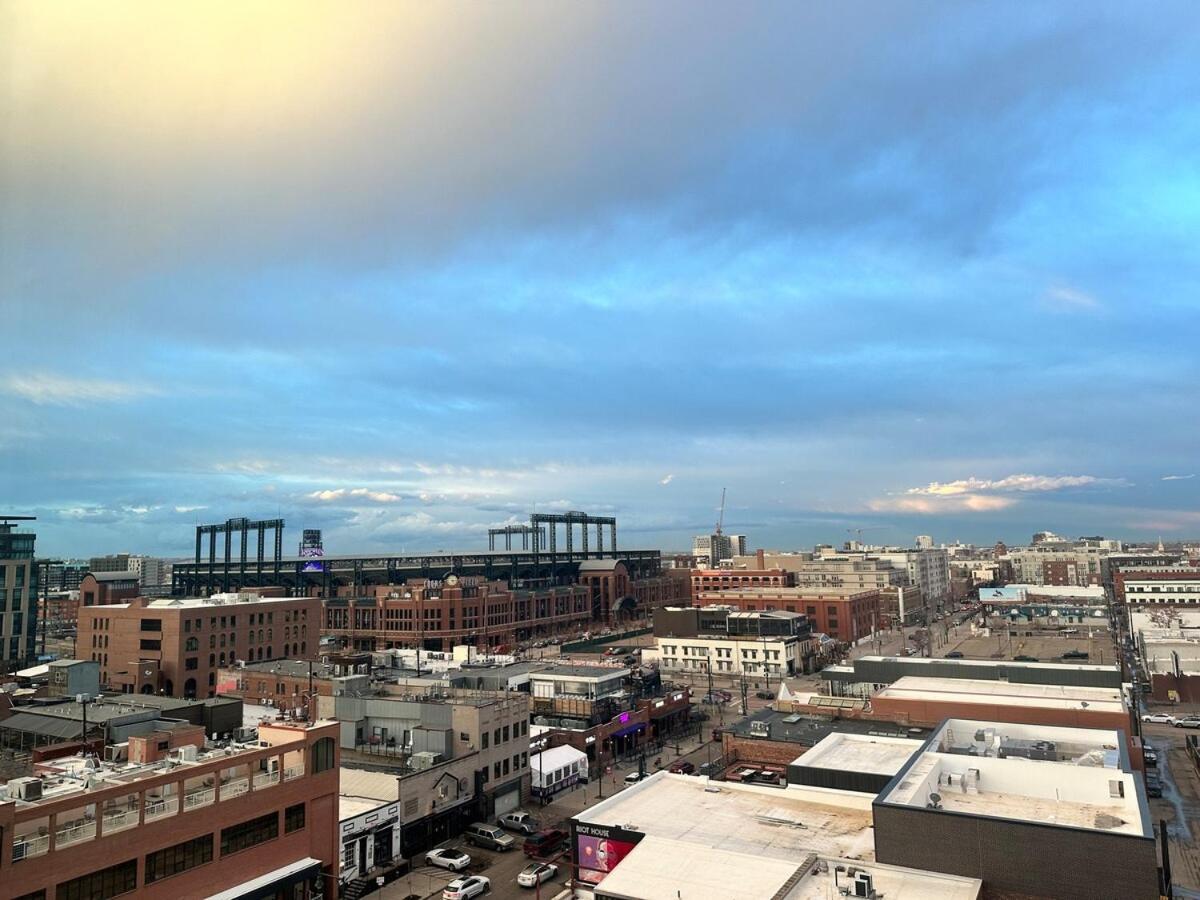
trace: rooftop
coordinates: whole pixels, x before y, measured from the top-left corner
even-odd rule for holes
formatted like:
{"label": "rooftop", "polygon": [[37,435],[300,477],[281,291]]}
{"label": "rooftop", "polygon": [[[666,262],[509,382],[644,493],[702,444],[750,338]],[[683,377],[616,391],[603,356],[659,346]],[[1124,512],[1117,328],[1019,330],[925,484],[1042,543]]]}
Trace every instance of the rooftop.
{"label": "rooftop", "polygon": [[542,677],[561,678],[595,678],[604,680],[622,677],[628,674],[628,669],[623,666],[581,665],[553,665],[538,671],[530,671],[530,678]]}
{"label": "rooftop", "polygon": [[838,733],[924,740],[931,732],[927,729],[905,726],[890,722],[859,719],[838,718],[777,711],[771,708],[763,708],[723,729],[742,737],[751,737],[795,743],[805,746],[813,747],[832,734]]}
{"label": "rooftop", "polygon": [[880,794],[877,803],[940,809],[949,812],[1146,837],[1152,834],[1145,797],[1136,775],[1129,770],[1119,731],[1031,726],[971,720],[949,719]]}
{"label": "rooftop", "polygon": [[[1018,669],[1028,670],[1079,671],[1084,670],[1093,671],[1099,668],[1106,668],[1117,672],[1119,667],[1115,665],[1100,666],[1095,664],[1032,662],[1007,660],[927,657],[917,656],[911,657],[863,656],[858,658],[853,662],[864,661],[900,663],[911,667],[924,666],[986,667],[1008,670]],[[841,670],[850,671],[853,666],[844,666]]]}
{"label": "rooftop", "polygon": [[710,849],[748,854],[797,864],[809,853],[865,860],[873,860],[871,797],[855,792],[795,785],[783,788],[710,781],[703,777],[679,775],[661,771],[578,814],[577,822],[612,826]]}
{"label": "rooftop", "polygon": [[973,679],[947,679],[918,676],[904,676],[891,685],[880,690],[874,695],[874,699],[904,699],[939,702],[980,703],[1040,708],[1073,709],[1085,708],[1095,711],[1123,713],[1126,708],[1119,689],[1060,685],[1032,684]]}
{"label": "rooftop", "polygon": [[307,677],[311,674],[315,679],[329,679],[334,677],[337,671],[336,667],[330,664],[291,659],[279,659],[267,661],[257,662],[226,668],[231,669],[243,669],[248,672],[268,674],[277,674],[292,677]]}
{"label": "rooftop", "polygon": [[794,765],[894,776],[925,744],[924,740],[841,733],[831,733],[795,761]]}

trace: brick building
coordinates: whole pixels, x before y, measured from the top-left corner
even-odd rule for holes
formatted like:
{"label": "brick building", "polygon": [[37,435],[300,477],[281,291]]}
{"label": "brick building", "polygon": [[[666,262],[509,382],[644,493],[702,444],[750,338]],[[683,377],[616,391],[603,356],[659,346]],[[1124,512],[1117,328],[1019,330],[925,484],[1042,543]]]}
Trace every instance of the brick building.
{"label": "brick building", "polygon": [[639,578],[632,577],[625,563],[616,559],[583,560],[579,565],[577,583],[590,591],[592,620],[607,624],[618,624],[622,621],[647,618],[654,610],[685,600],[690,592],[688,586],[679,576],[655,575]]}
{"label": "brick building", "polygon": [[311,701],[313,697],[333,695],[333,679],[344,675],[370,673],[370,654],[334,657],[332,662],[315,662],[311,660],[280,659],[219,668],[217,679],[217,695],[237,697],[247,703],[263,706],[270,706],[285,712],[293,712],[315,718],[316,710]]}
{"label": "brick building", "polygon": [[137,574],[125,571],[116,572],[89,572],[81,580],[79,590],[80,594],[79,605],[85,607],[123,603],[138,597],[139,593]]}
{"label": "brick building", "polygon": [[[381,585],[357,589],[366,596],[341,596],[323,601],[323,631],[349,650],[376,651],[418,645],[429,650],[445,650],[463,644],[492,649],[505,648],[536,637],[571,636],[587,629],[593,617],[589,590],[576,585],[528,590],[510,590],[504,582],[451,575],[444,579],[412,581],[402,585]],[[341,588],[342,594],[352,593],[352,588]]]}
{"label": "brick building", "polygon": [[338,726],[320,721],[310,726],[262,725],[254,740],[219,749],[206,747],[202,728],[186,725],[127,739],[117,756],[123,761],[99,763],[78,757],[42,763],[35,777],[8,782],[7,801],[0,800],[0,881],[6,897],[35,898],[109,897],[127,893],[149,900],[161,898],[263,896],[280,891],[297,900],[315,896],[335,883],[338,871]]}
{"label": "brick building", "polygon": [[795,574],[781,568],[765,569],[695,569],[690,572],[691,590],[693,598],[704,592],[735,589],[752,589],[762,587],[789,587],[795,584]]}
{"label": "brick building", "polygon": [[313,598],[268,598],[248,593],[214,595],[208,598],[134,599],[128,602],[80,607],[76,655],[101,663],[101,682],[117,692],[189,697],[215,697],[218,669],[243,661],[316,658],[319,642],[320,600]]}
{"label": "brick building", "polygon": [[693,599],[697,606],[731,606],[742,611],[781,611],[807,615],[812,632],[824,633],[837,640],[851,642],[870,635],[879,627],[880,609],[879,590],[847,590],[840,587],[765,587],[701,592]]}

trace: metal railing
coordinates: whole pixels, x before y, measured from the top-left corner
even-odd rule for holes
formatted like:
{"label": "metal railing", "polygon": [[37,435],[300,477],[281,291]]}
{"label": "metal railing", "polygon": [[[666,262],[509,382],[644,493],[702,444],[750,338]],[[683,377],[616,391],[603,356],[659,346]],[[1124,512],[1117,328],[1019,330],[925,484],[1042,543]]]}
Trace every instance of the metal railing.
{"label": "metal railing", "polygon": [[241,778],[222,783],[220,789],[220,798],[222,801],[236,797],[249,792],[250,788],[250,781],[248,777]]}
{"label": "metal railing", "polygon": [[12,862],[43,855],[49,851],[49,835],[39,835],[14,840],[12,851]]}
{"label": "metal railing", "polygon": [[57,849],[96,838],[96,824],[94,820],[84,822],[57,830],[55,834],[55,848]]}
{"label": "metal railing", "polygon": [[285,768],[283,771],[283,780],[288,781],[303,777],[305,773],[304,766],[300,766]]}
{"label": "metal railing", "polygon": [[256,774],[253,778],[253,788],[256,790],[270,786],[279,783],[280,775],[279,771],[274,771]]}
{"label": "metal railing", "polygon": [[146,822],[176,814],[178,805],[176,797],[172,797],[154,801],[149,801],[146,805],[144,818]]}
{"label": "metal railing", "polygon": [[139,813],[137,809],[127,810],[114,813],[106,813],[103,817],[103,831],[106,835],[111,832],[118,831],[135,826],[139,823]]}
{"label": "metal railing", "polygon": [[215,792],[211,787],[194,790],[186,793],[184,799],[184,809],[189,810],[209,805],[214,802]]}

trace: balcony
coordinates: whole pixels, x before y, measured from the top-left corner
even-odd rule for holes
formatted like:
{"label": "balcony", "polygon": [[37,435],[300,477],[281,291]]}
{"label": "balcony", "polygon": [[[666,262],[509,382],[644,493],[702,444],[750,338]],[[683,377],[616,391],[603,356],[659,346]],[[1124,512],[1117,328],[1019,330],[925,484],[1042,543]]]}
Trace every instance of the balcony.
{"label": "balcony", "polygon": [[279,783],[280,779],[280,775],[278,771],[259,773],[253,777],[253,789],[257,790],[271,786]]}
{"label": "balcony", "polygon": [[283,781],[289,781],[303,777],[305,773],[304,766],[300,766],[285,768],[283,771]]}
{"label": "balcony", "polygon": [[222,783],[220,789],[220,799],[223,801],[237,797],[249,792],[250,788],[250,780],[246,777],[242,777]]}
{"label": "balcony", "polygon": [[12,848],[12,858],[14,862],[43,855],[49,851],[49,835],[25,835],[15,839]]}
{"label": "balcony", "polygon": [[85,820],[57,830],[55,834],[55,850],[94,839],[96,835],[96,820]]}
{"label": "balcony", "polygon": [[178,810],[178,805],[175,797],[171,797],[158,800],[148,800],[146,804],[144,819],[145,823],[175,815]]}
{"label": "balcony", "polygon": [[118,812],[106,812],[103,818],[103,833],[106,835],[139,825],[139,813],[137,808]]}
{"label": "balcony", "polygon": [[186,792],[184,799],[184,810],[188,811],[210,805],[214,802],[215,796],[215,791],[211,788],[201,788]]}

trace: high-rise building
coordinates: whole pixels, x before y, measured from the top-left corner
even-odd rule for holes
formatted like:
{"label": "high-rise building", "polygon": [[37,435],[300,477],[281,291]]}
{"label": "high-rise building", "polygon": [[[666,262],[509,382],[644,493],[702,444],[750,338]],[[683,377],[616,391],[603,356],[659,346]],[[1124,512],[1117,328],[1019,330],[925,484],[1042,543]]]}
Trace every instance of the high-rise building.
{"label": "high-rise building", "polygon": [[725,560],[731,560],[735,557],[747,555],[747,540],[745,535],[722,534],[700,535],[693,538],[693,555],[710,567],[716,568]]}
{"label": "high-rise building", "polygon": [[922,550],[933,549],[934,543],[932,536],[928,535],[918,535],[915,539],[915,547]]}
{"label": "high-rise building", "polygon": [[18,531],[20,521],[31,521],[33,517],[12,516],[0,517],[0,671],[9,672],[24,667],[36,654],[38,578],[39,574],[34,555],[35,533]]}

